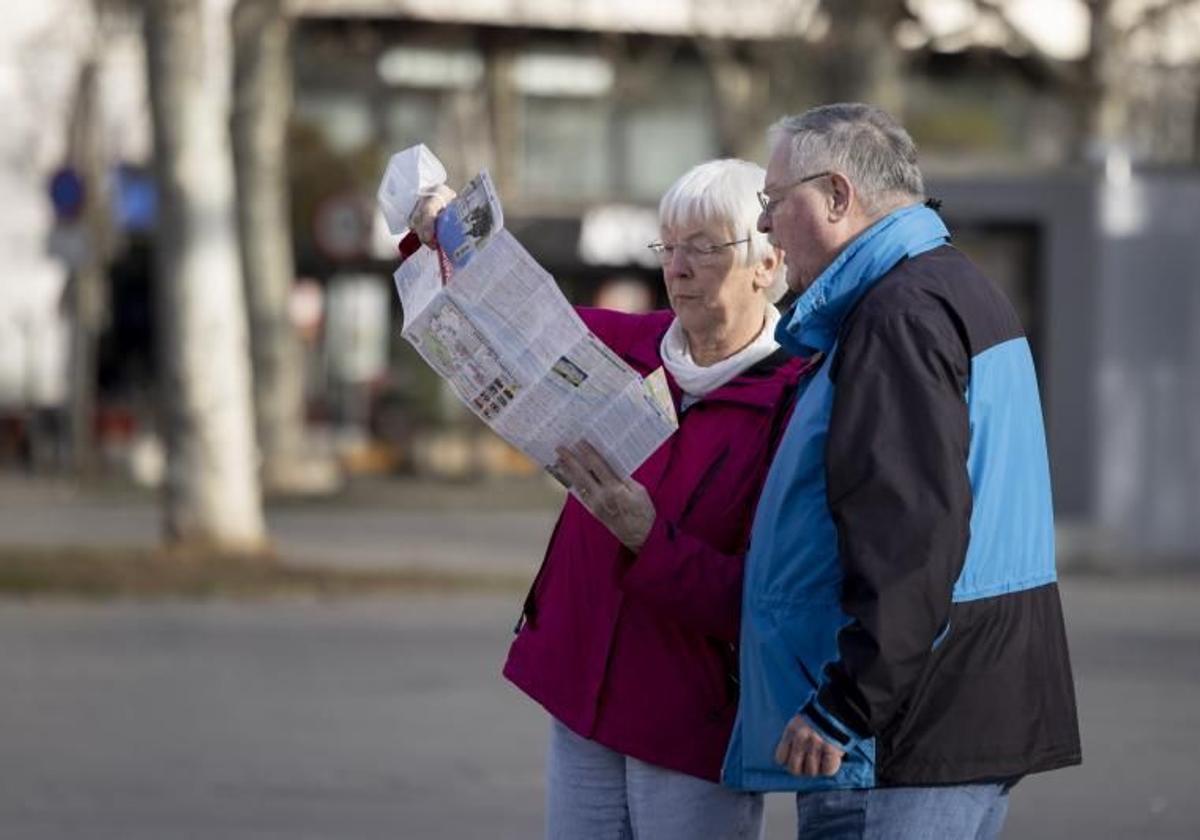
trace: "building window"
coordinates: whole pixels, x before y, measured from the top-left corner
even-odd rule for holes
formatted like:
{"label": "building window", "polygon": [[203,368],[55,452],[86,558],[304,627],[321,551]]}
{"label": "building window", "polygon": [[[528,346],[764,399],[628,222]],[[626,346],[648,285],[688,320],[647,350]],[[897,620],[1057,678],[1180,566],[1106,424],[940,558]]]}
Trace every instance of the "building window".
{"label": "building window", "polygon": [[483,58],[478,50],[467,48],[445,48],[430,46],[414,46],[407,45],[388,48],[381,53],[375,65],[380,78],[385,84],[396,87],[443,89],[472,89],[483,81],[485,65]]}
{"label": "building window", "polygon": [[713,101],[705,70],[698,61],[686,56],[615,64],[599,56],[530,52],[514,59],[510,81],[521,103],[517,184],[523,197],[581,203],[619,199],[653,202],[684,170],[716,154]]}
{"label": "building window", "polygon": [[583,200],[608,198],[613,180],[609,144],[610,108],[606,101],[535,97],[524,101],[522,111],[522,147],[519,187],[527,198],[553,198]]}
{"label": "building window", "polygon": [[329,150],[340,156],[351,155],[369,145],[375,138],[375,128],[369,100],[365,97],[343,92],[303,92],[296,98],[295,113],[297,122],[311,126],[319,132]]}

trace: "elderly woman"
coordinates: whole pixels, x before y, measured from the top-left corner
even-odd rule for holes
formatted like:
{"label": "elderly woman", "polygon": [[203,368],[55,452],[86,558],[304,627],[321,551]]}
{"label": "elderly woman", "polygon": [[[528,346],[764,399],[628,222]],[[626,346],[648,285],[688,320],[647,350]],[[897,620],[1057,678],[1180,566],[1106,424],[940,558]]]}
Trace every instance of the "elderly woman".
{"label": "elderly woman", "polygon": [[[779,315],[773,305],[785,289],[780,254],[756,228],[764,169],[741,160],[717,160],[694,167],[667,191],[659,207],[661,241],[650,246],[659,258],[671,310],[635,315],[595,309],[579,310],[589,328],[642,375],[664,366],[680,420],[679,429],[627,480],[622,480],[585,442],[559,453],[561,470],[576,492],[564,505],[526,603],[504,670],[505,676],[548,711],[552,717],[547,766],[546,836],[555,840],[594,838],[758,838],[762,828],[762,798],[722,787],[718,778],[737,707],[737,656],[743,561],[756,502],[797,383],[809,366],[782,353],[773,336]],[[432,212],[417,227],[428,242]]]}

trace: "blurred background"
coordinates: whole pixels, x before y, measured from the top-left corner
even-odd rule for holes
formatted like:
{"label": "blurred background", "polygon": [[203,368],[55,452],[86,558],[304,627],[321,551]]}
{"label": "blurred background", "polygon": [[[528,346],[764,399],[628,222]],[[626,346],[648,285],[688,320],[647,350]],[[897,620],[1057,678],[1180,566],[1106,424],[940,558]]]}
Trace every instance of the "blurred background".
{"label": "blurred background", "polygon": [[[637,310],[665,304],[654,256],[657,197],[694,163],[724,155],[766,162],[764,129],[780,116],[828,101],[867,100],[897,113],[919,143],[925,175],[959,246],[1008,292],[1032,340],[1047,423],[1064,582],[1085,730],[1085,768],[1030,782],[1008,836],[1200,837],[1194,778],[1200,747],[1200,585],[1200,3],[1193,0],[452,0],[12,0],[0,32],[0,242],[0,620],[8,643],[0,649],[0,744],[0,834],[4,836],[405,837],[536,836],[543,721],[495,676],[522,593],[537,566],[561,496],[527,460],[478,424],[402,340],[391,278],[396,251],[373,201],[388,156],[421,142],[445,161],[453,187],[487,167],[499,188],[508,226],[576,303]],[[774,804],[770,836],[787,836],[785,807]]]}

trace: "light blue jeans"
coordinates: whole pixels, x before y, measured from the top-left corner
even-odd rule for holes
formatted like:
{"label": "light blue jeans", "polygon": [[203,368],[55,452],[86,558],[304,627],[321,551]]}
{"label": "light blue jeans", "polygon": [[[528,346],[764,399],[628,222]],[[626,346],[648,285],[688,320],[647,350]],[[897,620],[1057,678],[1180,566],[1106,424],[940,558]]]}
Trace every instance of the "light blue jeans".
{"label": "light blue jeans", "polygon": [[1007,813],[1009,784],[976,784],[959,786],[882,788],[867,790],[839,790],[797,794],[798,837],[802,840],[996,840],[999,836]]}
{"label": "light blue jeans", "polygon": [[645,763],[578,736],[560,722],[552,719],[547,761],[546,839],[554,840],[759,840],[763,824],[763,796],[731,790],[712,782]]}

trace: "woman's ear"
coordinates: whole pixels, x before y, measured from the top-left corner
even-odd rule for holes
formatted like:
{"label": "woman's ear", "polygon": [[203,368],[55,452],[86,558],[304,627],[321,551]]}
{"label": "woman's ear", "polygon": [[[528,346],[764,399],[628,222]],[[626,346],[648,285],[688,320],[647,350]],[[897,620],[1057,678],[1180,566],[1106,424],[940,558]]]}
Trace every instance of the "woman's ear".
{"label": "woman's ear", "polygon": [[775,276],[783,261],[783,251],[777,247],[772,247],[768,253],[756,263],[753,280],[755,290],[763,290],[768,288],[773,284]]}

